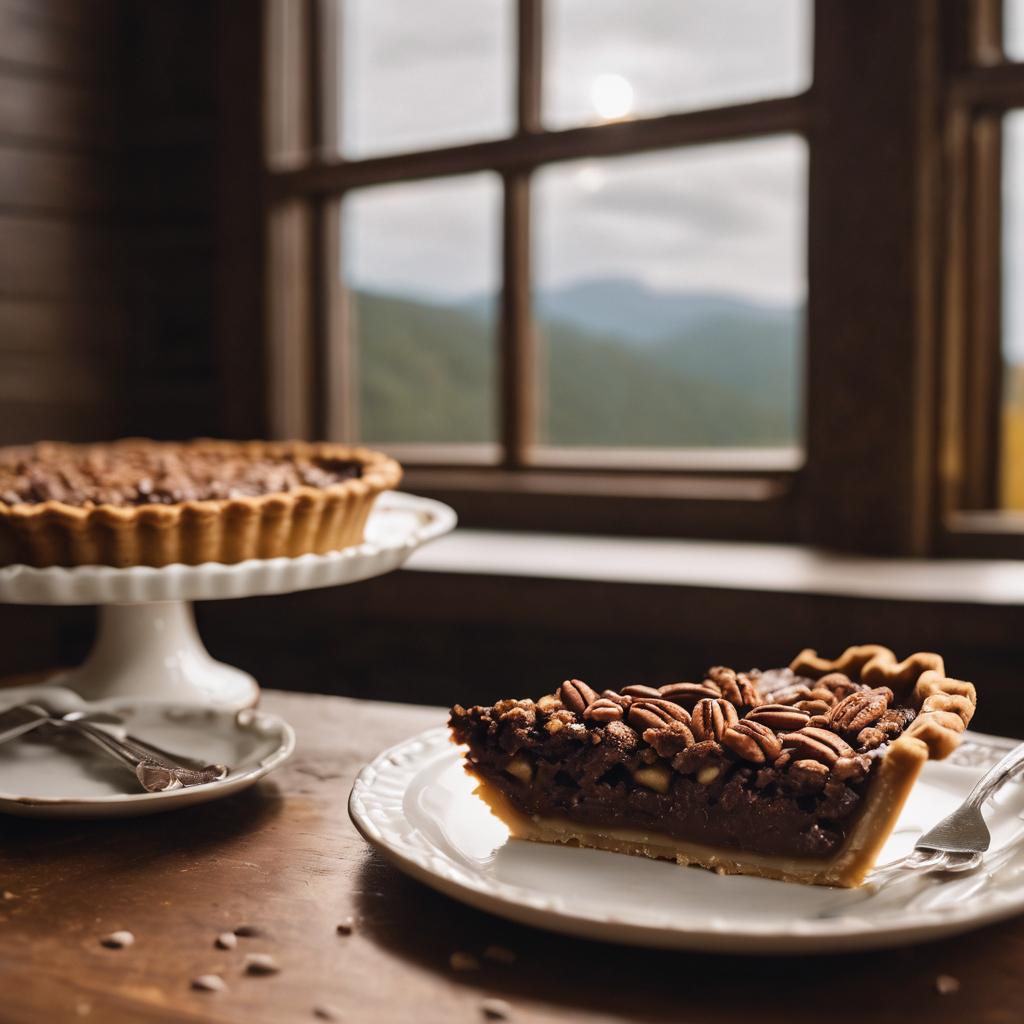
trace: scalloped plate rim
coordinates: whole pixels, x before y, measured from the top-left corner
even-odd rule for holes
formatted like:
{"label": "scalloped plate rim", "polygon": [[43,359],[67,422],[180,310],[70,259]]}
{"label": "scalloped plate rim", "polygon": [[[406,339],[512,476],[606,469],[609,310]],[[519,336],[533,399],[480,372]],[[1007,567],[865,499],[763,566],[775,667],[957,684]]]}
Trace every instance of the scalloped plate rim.
{"label": "scalloped plate rim", "polygon": [[[399,844],[384,836],[367,815],[366,798],[380,799],[379,785],[396,782],[388,773],[405,772],[400,799],[426,764],[444,756],[443,744],[449,744],[452,761],[462,758],[458,748],[452,745],[445,726],[437,726],[395,744],[380,753],[358,773],[349,796],[348,807],[351,820],[364,839],[398,869],[439,892],[481,910],[521,923],[568,935],[630,945],[695,951],[773,955],[796,953],[833,953],[888,948],[939,939],[968,931],[1024,913],[1024,889],[1011,899],[992,900],[992,905],[982,910],[974,900],[939,911],[918,912],[912,922],[880,928],[878,922],[850,915],[826,921],[802,920],[817,926],[811,931],[766,924],[737,926],[736,920],[707,927],[653,925],[584,909],[569,913],[556,907],[539,905],[545,900],[507,883],[494,883],[481,874],[468,874],[470,881],[462,881],[454,863],[444,872],[430,869]],[[980,747],[1004,752],[1019,741],[968,731],[962,751]],[[432,853],[443,862],[451,859],[435,843]],[[406,824],[420,835],[414,823]],[[774,948],[764,948],[769,939]]]}

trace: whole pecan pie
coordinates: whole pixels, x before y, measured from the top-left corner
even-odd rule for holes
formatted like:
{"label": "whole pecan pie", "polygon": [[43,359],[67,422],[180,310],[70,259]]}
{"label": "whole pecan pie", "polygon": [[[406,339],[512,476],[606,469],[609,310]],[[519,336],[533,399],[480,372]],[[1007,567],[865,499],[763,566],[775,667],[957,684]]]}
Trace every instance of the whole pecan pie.
{"label": "whole pecan pie", "polygon": [[713,667],[703,680],[656,687],[632,685],[599,693],[580,680],[565,681],[556,692],[536,700],[503,700],[492,706],[453,707],[450,724],[455,741],[467,745],[465,768],[477,781],[476,791],[516,837],[664,858],[730,873],[848,887],[860,884],[874,864],[925,761],[952,753],[974,712],[976,700],[974,685],[947,677],[941,656],[923,651],[901,661],[885,646],[852,646],[833,662],[805,649],[787,669],[742,672]]}
{"label": "whole pecan pie", "polygon": [[48,442],[0,449],[0,564],[22,563],[37,566],[195,564],[320,553],[360,543],[368,515],[378,494],[399,484],[402,469],[391,457],[367,449],[327,443],[199,440],[175,443],[133,439],[104,444],[74,445]]}

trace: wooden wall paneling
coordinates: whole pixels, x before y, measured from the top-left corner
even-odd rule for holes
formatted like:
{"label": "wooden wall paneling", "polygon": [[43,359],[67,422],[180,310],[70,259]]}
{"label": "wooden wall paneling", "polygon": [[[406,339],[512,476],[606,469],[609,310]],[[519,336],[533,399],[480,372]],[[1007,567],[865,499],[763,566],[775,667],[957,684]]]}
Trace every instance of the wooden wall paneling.
{"label": "wooden wall paneling", "polygon": [[92,153],[80,153],[49,149],[29,148],[0,140],[0,211],[12,212],[16,211],[57,217],[108,218],[114,209],[115,201],[112,186],[112,162],[109,156]]}
{"label": "wooden wall paneling", "polygon": [[3,87],[0,91],[0,140],[52,146],[60,148],[110,151],[116,144],[116,95],[113,88],[106,85],[99,87],[40,77],[25,72],[13,73],[8,66],[2,75]]}
{"label": "wooden wall paneling", "polygon": [[264,34],[260,6],[248,0],[223,0],[218,6],[218,26],[217,135],[219,143],[216,173],[217,303],[216,316],[218,404],[222,412],[222,434],[234,437],[265,437],[268,432],[265,368],[267,361],[263,296],[265,257],[263,214],[264,107],[263,102]]}
{"label": "wooden wall paneling", "polygon": [[88,0],[88,4],[75,0],[0,0],[0,62],[20,68],[43,72],[59,78],[89,82],[106,81],[114,78],[116,66],[117,23],[122,0]]}
{"label": "wooden wall paneling", "polygon": [[117,398],[123,377],[126,323],[119,280],[125,237],[117,216],[117,163],[118,63],[114,56],[120,39],[120,2],[101,0],[86,7],[68,0],[0,0],[0,443],[30,441],[45,437],[84,440],[117,434],[120,421]]}

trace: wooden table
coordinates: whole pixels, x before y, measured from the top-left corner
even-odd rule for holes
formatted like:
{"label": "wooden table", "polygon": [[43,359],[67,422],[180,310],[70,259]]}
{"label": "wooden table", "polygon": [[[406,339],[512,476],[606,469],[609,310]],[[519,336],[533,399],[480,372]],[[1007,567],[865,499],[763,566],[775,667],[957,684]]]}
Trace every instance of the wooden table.
{"label": "wooden table", "polygon": [[[131,1022],[214,1021],[279,1024],[315,1020],[314,1007],[330,1007],[345,1022],[473,1022],[483,1020],[483,1000],[497,998],[510,1004],[514,1021],[816,1022],[885,1021],[1014,1022],[1024,1020],[1024,918],[988,928],[964,938],[893,952],[825,958],[745,958],[638,950],[565,938],[503,921],[443,897],[401,875],[369,850],[348,820],[346,802],[353,775],[378,750],[444,719],[437,709],[267,691],[263,703],[295,724],[300,744],[291,764],[244,795],[207,805],[137,820],[87,823],[42,822],[0,817],[0,1019],[8,1024],[64,1021]],[[479,970],[453,971],[448,962],[453,951],[478,955],[491,944],[505,947],[518,957],[513,965],[482,961]],[[270,952],[282,968],[276,976],[250,977],[241,970],[246,952]],[[264,937],[240,939],[233,952],[214,948],[216,934],[248,923],[265,931]],[[190,990],[192,977],[220,973],[230,990],[213,994]],[[136,935],[132,948],[103,948],[98,938],[120,928]],[[958,977],[961,989],[946,996],[935,991],[939,973]],[[336,924],[352,914],[356,929],[350,937],[336,935]]]}

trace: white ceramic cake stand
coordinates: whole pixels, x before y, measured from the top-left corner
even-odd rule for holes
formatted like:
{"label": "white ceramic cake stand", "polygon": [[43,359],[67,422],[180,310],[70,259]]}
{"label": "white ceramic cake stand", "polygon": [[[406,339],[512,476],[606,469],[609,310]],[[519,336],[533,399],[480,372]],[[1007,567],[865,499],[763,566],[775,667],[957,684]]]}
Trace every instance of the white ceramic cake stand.
{"label": "white ceramic cake stand", "polygon": [[387,492],[380,497],[368,521],[363,545],[325,554],[248,561],[232,565],[215,563],[192,566],[177,564],[161,568],[88,566],[40,569],[18,564],[0,568],[0,602],[48,605],[100,605],[98,635],[85,664],[52,677],[43,684],[66,687],[89,701],[127,697],[238,709],[257,703],[259,687],[251,675],[214,659],[203,646],[194,619],[191,601],[279,594],[357,582],[395,570],[421,545],[450,531],[456,523],[455,511],[439,502],[398,492]]}

